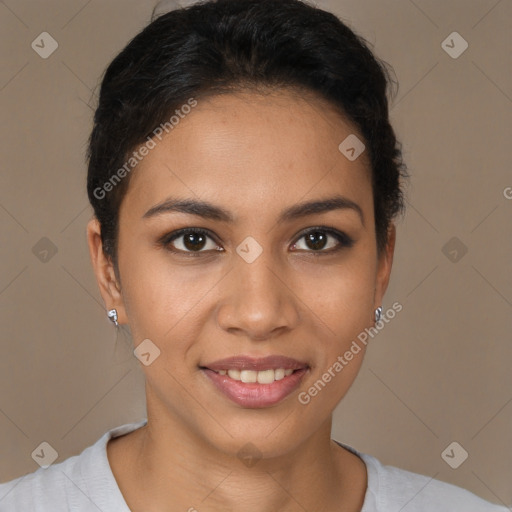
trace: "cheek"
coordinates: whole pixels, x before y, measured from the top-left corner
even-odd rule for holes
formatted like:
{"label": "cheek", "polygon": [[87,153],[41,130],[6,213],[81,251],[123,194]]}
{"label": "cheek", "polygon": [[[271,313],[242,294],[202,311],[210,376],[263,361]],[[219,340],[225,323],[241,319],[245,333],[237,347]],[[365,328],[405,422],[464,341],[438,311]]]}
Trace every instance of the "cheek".
{"label": "cheek", "polygon": [[308,306],[331,328],[337,338],[345,339],[356,331],[363,329],[372,321],[373,302],[375,289],[376,271],[375,261],[371,256],[371,252],[362,247],[349,253],[335,263],[327,265],[312,264],[304,264],[301,268],[296,270],[296,286],[301,290],[300,295]]}
{"label": "cheek", "polygon": [[[134,337],[137,342],[135,335],[158,339],[171,336],[174,331],[182,329],[184,324],[195,325],[191,321],[205,292],[214,285],[214,277],[203,268],[198,265],[194,266],[179,266],[172,263],[171,259],[167,258],[163,250],[152,248],[144,249],[135,247],[125,244],[123,253],[120,246],[120,252],[119,265],[122,278],[124,303]],[[182,322],[186,317],[188,322]]]}
{"label": "cheek", "polygon": [[[301,282],[304,287],[302,294],[306,301],[309,310],[313,312],[310,316],[314,325],[312,331],[316,347],[315,362],[311,375],[298,398],[300,403],[307,405],[311,403],[316,411],[331,412],[348,391],[356,378],[362,364],[366,350],[365,340],[360,338],[367,328],[373,325],[373,303],[375,283],[375,273],[372,259],[354,255],[342,264],[306,273],[302,276]],[[306,290],[315,290],[312,294]]]}
{"label": "cheek", "polygon": [[305,298],[309,310],[315,313],[309,317],[315,322],[312,331],[316,347],[315,366],[305,388],[301,403],[308,403],[314,400],[316,407],[326,411],[332,410],[347,392],[357,376],[363,361],[367,345],[359,337],[369,327],[373,325],[373,303],[375,283],[375,264],[371,257],[371,251],[361,251],[353,252],[338,264],[301,273],[301,281],[303,288],[301,296]]}

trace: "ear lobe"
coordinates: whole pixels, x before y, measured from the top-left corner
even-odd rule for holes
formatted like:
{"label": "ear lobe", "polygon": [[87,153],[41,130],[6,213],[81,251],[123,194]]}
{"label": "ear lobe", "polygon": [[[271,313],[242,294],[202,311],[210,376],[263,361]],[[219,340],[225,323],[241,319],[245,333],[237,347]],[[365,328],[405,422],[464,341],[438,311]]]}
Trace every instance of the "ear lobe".
{"label": "ear lobe", "polygon": [[95,217],[89,221],[87,228],[87,239],[91,261],[99,289],[107,311],[114,308],[117,310],[119,323],[126,323],[126,317],[121,289],[116,276],[112,259],[104,254],[101,238],[101,225]]}

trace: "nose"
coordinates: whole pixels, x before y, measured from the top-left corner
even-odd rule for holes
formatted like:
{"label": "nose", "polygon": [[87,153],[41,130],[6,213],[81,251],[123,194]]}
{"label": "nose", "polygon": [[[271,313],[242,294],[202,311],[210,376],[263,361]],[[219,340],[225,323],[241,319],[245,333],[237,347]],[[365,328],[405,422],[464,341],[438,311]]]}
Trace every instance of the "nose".
{"label": "nose", "polygon": [[254,262],[248,263],[236,255],[233,268],[226,278],[225,287],[217,308],[217,322],[222,329],[230,333],[245,337],[254,341],[264,341],[296,328],[300,320],[300,301],[287,280],[282,267],[271,261],[271,256],[264,251]]}

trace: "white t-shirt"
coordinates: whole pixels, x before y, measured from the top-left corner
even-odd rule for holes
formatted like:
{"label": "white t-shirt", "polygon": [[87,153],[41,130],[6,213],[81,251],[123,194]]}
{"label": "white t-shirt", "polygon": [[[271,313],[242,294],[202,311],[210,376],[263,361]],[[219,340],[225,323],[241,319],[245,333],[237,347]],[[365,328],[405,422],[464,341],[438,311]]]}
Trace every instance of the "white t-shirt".
{"label": "white t-shirt", "polygon": [[[0,485],[0,512],[130,512],[111,470],[107,457],[106,446],[109,439],[122,435],[141,427],[147,423],[147,419],[138,422],[126,424],[107,431],[100,439],[77,455],[70,457],[63,462],[54,464]],[[342,443],[338,443],[362,458],[367,467],[368,483],[362,512],[509,512],[509,508],[492,504],[459,487],[418,474],[390,466],[384,466],[374,457],[360,452]]]}

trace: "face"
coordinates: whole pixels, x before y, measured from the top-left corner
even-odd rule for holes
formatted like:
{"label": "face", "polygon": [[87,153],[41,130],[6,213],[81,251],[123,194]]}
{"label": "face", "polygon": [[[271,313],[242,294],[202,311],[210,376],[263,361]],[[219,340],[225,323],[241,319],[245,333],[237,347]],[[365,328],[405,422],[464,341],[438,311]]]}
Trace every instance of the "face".
{"label": "face", "polygon": [[118,259],[120,283],[112,284],[113,273],[98,244],[98,224],[90,222],[89,241],[98,280],[107,308],[117,308],[120,323],[129,323],[136,348],[145,339],[151,353],[156,345],[161,353],[150,365],[141,367],[145,371],[148,415],[153,414],[226,453],[234,454],[248,441],[267,454],[282,455],[329,423],[332,411],[350,387],[362,363],[365,345],[349,360],[339,361],[364,329],[373,325],[375,308],[381,305],[391,268],[395,231],[385,252],[377,254],[369,160],[365,152],[352,162],[337,148],[351,133],[364,140],[356,129],[322,100],[283,91],[264,96],[248,92],[201,99],[196,107],[142,159],[134,171],[119,213]]}

